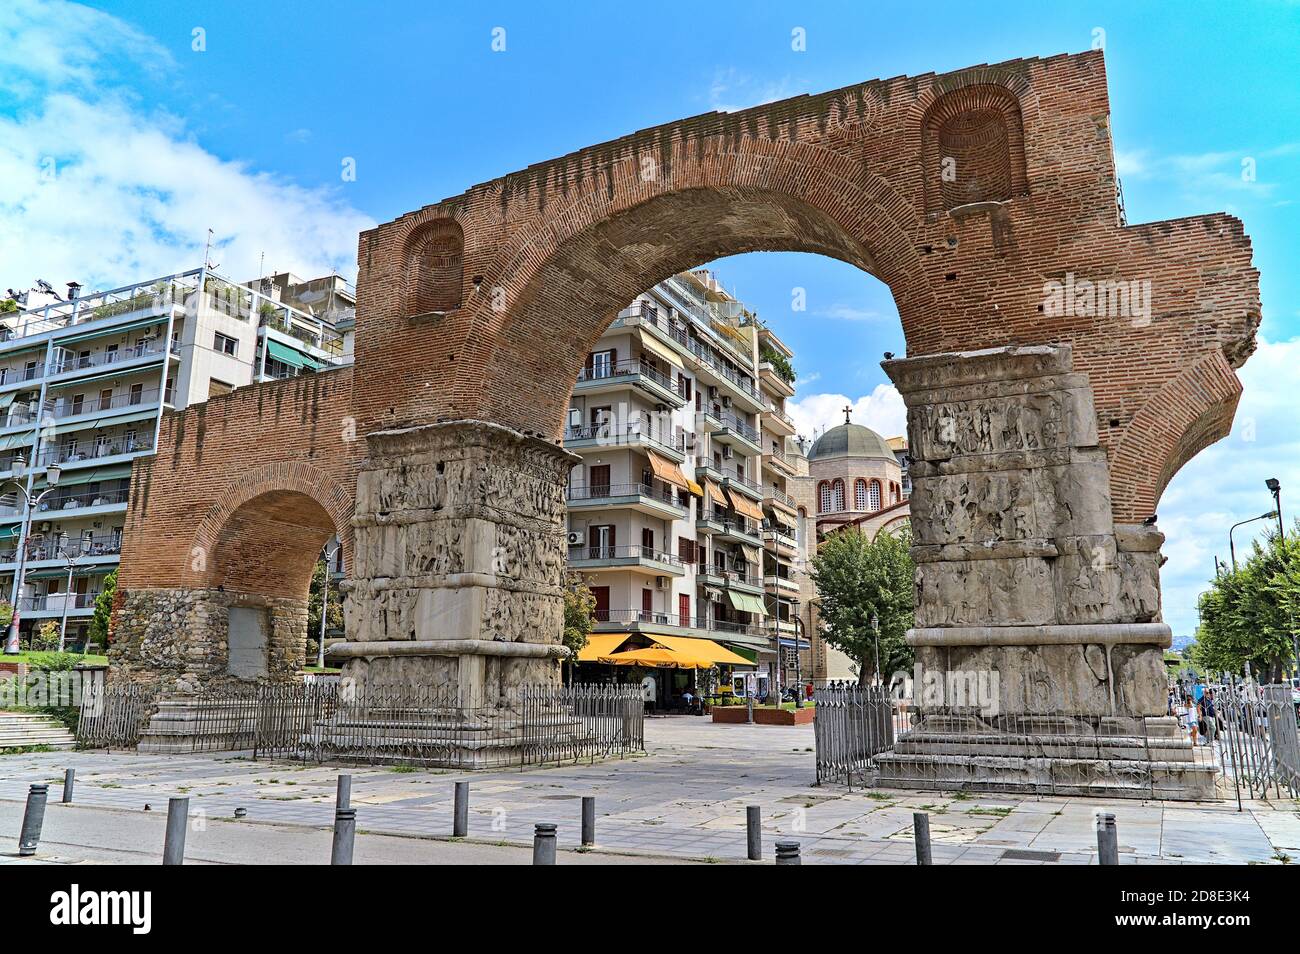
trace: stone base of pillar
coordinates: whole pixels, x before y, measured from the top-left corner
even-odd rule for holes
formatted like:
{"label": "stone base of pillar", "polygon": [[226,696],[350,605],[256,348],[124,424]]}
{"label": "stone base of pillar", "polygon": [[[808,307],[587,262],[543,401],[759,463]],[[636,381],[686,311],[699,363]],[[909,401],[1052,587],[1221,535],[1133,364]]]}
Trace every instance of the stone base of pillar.
{"label": "stone base of pillar", "polygon": [[140,754],[183,754],[206,751],[240,751],[252,748],[257,718],[256,706],[236,704],[228,698],[207,699],[196,697],[178,696],[159,700],[155,711],[141,734],[137,749]]}

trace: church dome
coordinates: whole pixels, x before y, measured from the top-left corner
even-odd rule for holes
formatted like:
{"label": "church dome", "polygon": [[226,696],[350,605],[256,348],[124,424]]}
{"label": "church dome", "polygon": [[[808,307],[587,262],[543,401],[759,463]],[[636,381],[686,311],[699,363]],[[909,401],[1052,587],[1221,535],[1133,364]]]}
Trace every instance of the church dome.
{"label": "church dome", "polygon": [[883,437],[865,426],[851,423],[845,423],[832,428],[823,433],[814,443],[808,455],[809,461],[839,457],[872,458],[895,460],[895,454]]}

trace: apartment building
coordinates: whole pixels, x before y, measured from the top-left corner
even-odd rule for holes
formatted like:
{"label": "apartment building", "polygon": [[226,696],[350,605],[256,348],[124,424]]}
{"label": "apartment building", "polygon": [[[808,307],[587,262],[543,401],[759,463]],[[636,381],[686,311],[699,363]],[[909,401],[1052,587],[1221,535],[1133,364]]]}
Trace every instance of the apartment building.
{"label": "apartment building", "polygon": [[786,440],[794,431],[783,405],[794,389],[761,354],[779,352],[788,361],[789,351],[705,270],[681,273],[645,292],[618,316],[593,349],[574,386],[564,446],[583,458],[571,473],[569,491],[569,566],[585,576],[597,602],[594,634],[580,661],[596,664],[624,646],[652,644],[668,652],[706,652],[718,645],[752,663],[765,679],[776,663],[776,629],[769,622],[799,589],[791,584],[795,511],[784,494]]}
{"label": "apartment building", "polygon": [[[0,313],[0,587],[0,593],[19,610],[23,634],[66,613],[70,641],[82,636],[105,578],[118,564],[133,459],[154,452],[162,412],[201,402],[247,384],[313,372],[350,361],[354,293],[337,275],[305,282],[285,274],[240,285],[203,268],[86,295],[72,282],[65,300],[43,282],[29,292],[9,294],[19,310]],[[47,486],[47,469],[59,466],[57,485]],[[26,556],[20,593],[19,555]]]}

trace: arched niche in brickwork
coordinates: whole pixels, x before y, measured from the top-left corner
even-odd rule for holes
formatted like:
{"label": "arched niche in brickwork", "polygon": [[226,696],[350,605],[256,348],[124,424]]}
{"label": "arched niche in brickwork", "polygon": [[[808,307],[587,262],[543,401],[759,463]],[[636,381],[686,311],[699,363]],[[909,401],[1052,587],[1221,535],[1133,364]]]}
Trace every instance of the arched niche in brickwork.
{"label": "arched niche in brickwork", "polygon": [[412,229],[403,246],[403,315],[409,317],[446,313],[458,309],[462,304],[463,284],[464,237],[462,227],[453,219],[442,218],[419,224]]}
{"label": "arched niche in brickwork", "polygon": [[989,84],[961,86],[938,97],[927,109],[922,120],[922,146],[927,213],[937,213],[973,203],[1006,201],[1028,193],[1022,115],[1017,97],[1007,88]]}

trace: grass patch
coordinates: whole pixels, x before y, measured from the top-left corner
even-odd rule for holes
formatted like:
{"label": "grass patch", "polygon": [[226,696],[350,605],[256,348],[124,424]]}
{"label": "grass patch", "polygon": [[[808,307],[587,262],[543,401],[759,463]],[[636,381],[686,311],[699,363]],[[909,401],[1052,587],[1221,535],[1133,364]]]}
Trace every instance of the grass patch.
{"label": "grass patch", "polygon": [[42,744],[43,745],[21,746],[0,749],[0,756],[50,752],[55,751],[51,746]]}
{"label": "grass patch", "polygon": [[[52,653],[46,652],[23,651],[13,655],[6,654],[0,655],[0,661],[6,662],[31,664],[41,661],[41,657],[48,657]],[[106,655],[90,654],[76,654],[78,664],[94,666],[108,666],[108,660]]]}
{"label": "grass patch", "polygon": [[416,772],[418,770],[415,766],[407,764],[403,764],[390,767],[390,771],[396,773],[403,774]]}
{"label": "grass patch", "polygon": [[1012,813],[1013,808],[1005,807],[981,807],[977,806],[966,810],[965,814],[973,815],[1005,817]]}

